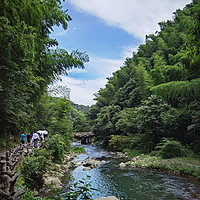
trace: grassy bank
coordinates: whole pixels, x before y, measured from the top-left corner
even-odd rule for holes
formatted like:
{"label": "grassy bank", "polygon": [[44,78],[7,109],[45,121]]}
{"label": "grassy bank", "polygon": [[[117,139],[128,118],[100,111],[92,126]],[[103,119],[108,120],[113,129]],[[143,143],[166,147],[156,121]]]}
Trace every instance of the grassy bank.
{"label": "grassy bank", "polygon": [[138,168],[153,169],[157,169],[165,171],[169,171],[176,174],[180,174],[191,175],[199,180],[200,180],[200,159],[187,157],[175,158],[167,159],[163,159],[159,157],[146,155],[141,155],[131,159],[131,160],[125,163],[126,165],[131,167]]}

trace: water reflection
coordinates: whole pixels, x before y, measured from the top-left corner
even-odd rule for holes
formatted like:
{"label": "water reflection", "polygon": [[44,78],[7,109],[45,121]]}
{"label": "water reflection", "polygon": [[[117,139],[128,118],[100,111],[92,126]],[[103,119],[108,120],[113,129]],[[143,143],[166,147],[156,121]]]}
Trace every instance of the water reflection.
{"label": "water reflection", "polygon": [[[170,176],[163,173],[155,172],[154,171],[140,170],[120,169],[118,166],[119,160],[110,157],[107,152],[102,150],[98,147],[85,145],[85,148],[88,154],[81,154],[76,160],[81,162],[88,157],[95,157],[97,158],[106,157],[107,162],[99,167],[92,169],[88,171],[83,171],[83,166],[79,166],[73,171],[71,173],[75,180],[75,182],[83,178],[88,179],[87,176],[88,174],[91,178],[92,186],[98,190],[94,193],[93,198],[98,198],[104,196],[109,196],[113,195],[117,197],[121,200],[194,200],[200,198],[200,189],[191,182],[186,178],[175,176]],[[81,145],[76,143],[73,145]]]}

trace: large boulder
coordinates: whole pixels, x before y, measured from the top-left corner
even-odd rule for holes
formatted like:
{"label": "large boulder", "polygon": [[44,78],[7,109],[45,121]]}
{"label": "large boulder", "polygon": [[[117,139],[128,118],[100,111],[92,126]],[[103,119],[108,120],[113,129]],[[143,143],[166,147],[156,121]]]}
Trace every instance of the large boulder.
{"label": "large boulder", "polygon": [[120,169],[121,168],[125,168],[126,166],[126,164],[122,162],[122,163],[119,164]]}
{"label": "large boulder", "polygon": [[82,162],[82,165],[87,168],[87,170],[100,166],[100,165],[105,163],[107,161],[101,160],[103,161],[97,160],[94,158],[88,158]]}
{"label": "large boulder", "polygon": [[51,176],[47,177],[44,179],[45,183],[45,185],[50,185],[54,187],[55,188],[61,188],[62,184],[59,178],[57,177],[56,177]]}

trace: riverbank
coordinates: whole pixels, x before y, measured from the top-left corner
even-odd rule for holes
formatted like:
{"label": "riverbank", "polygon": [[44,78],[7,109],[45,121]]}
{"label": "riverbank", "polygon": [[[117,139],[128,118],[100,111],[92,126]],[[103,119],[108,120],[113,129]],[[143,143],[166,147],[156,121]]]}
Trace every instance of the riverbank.
{"label": "riverbank", "polygon": [[[200,186],[199,181],[191,177],[179,175],[177,176],[170,173],[166,173],[167,170],[156,169],[150,168],[145,168],[145,165],[141,163],[144,169],[140,170],[139,164],[137,166],[133,167],[126,166],[125,163],[136,160],[139,162],[139,157],[135,158],[131,157],[131,158],[121,153],[117,152],[108,152],[103,149],[99,146],[82,145],[88,153],[79,155],[75,160],[81,162],[82,162],[89,157],[94,157],[98,160],[105,160],[106,163],[96,168],[89,170],[84,171],[84,166],[79,166],[75,169],[71,171],[71,175],[74,177],[74,181],[72,183],[78,182],[80,180],[84,179],[87,183],[91,182],[92,188],[96,188],[98,190],[92,192],[92,199],[113,195],[120,199],[140,199],[140,198],[153,200],[154,199],[183,199],[187,200],[196,199],[200,194]],[[119,165],[122,161],[126,167],[119,167]],[[148,156],[141,155],[141,157],[148,159]],[[147,163],[144,158],[144,163]],[[81,144],[74,144],[78,146]],[[91,178],[87,178],[88,175]]]}
{"label": "riverbank", "polygon": [[[77,156],[79,154],[75,153],[68,153],[70,154],[65,154],[64,157],[62,164],[55,164],[55,167],[48,172],[44,174],[44,180],[45,188],[48,188],[48,186],[52,186],[49,188],[53,189],[60,188],[62,187],[63,176],[64,178],[69,171],[70,170],[77,167],[77,163],[73,161]],[[44,192],[48,192],[48,190],[47,190]]]}
{"label": "riverbank", "polygon": [[[159,157],[146,155],[142,155],[131,158],[129,158],[123,154],[119,152],[111,152],[108,154],[112,157],[127,160],[125,161],[120,163],[119,166],[121,168],[143,169],[165,172],[168,174],[184,175],[188,175],[194,177],[199,181],[200,181],[200,159],[192,158],[188,158],[182,157],[184,158],[163,159]],[[66,155],[64,160],[63,165],[57,165],[59,169],[57,173],[58,175],[65,171],[65,172],[70,170],[69,169],[74,167],[75,168],[78,166],[84,164],[82,163],[77,163],[72,160],[77,156],[77,154],[74,158],[74,154],[68,155]],[[82,169],[85,170],[85,168]],[[91,169],[86,169],[89,170]]]}
{"label": "riverbank", "polygon": [[[138,197],[144,194],[145,191],[154,191],[154,188],[160,188],[162,194],[154,194],[156,197],[165,196],[165,190],[173,185],[173,189],[170,195],[174,196],[174,199],[187,195],[188,199],[199,194],[199,190],[195,193],[190,184],[184,183],[184,179],[174,180],[173,178],[168,178],[169,173],[164,173],[160,176],[161,173],[155,171],[157,170],[165,172],[169,172],[179,174],[184,174],[178,171],[184,167],[194,169],[198,171],[200,160],[190,158],[162,159],[158,157],[154,157],[145,155],[141,155],[133,158],[127,158],[124,154],[117,152],[107,152],[101,149],[100,147],[85,145],[86,153],[81,154],[71,153],[65,155],[62,164],[54,164],[45,175],[45,183],[48,189],[43,188],[44,193],[58,188],[62,189],[67,176],[67,172],[74,172],[71,174],[75,179],[71,183],[72,187],[76,183],[83,182],[87,185],[90,187],[90,183],[92,183],[92,188],[96,188],[97,192],[93,197],[93,199],[103,196],[108,196],[113,195],[119,198],[121,197],[126,198],[130,197],[134,193]],[[104,160],[105,160],[104,164],[99,167],[92,168],[94,167],[87,168],[89,164],[95,167],[94,161],[98,162]],[[123,187],[124,184],[120,185],[119,183],[124,180],[125,178],[126,187]],[[184,193],[185,189],[190,191],[189,195]],[[140,168],[149,170],[130,170],[133,169]],[[117,190],[112,188],[118,183]],[[151,195],[151,192],[145,193],[145,195]],[[151,185],[151,189],[146,186]],[[39,191],[38,196],[42,196]],[[86,178],[90,175],[91,179]],[[146,188],[143,190],[141,192],[141,188]],[[181,188],[177,187],[182,184]],[[171,184],[175,182],[177,184]],[[159,184],[163,182],[163,185]],[[80,188],[76,188],[77,191]]]}
{"label": "riverbank", "polygon": [[[44,176],[44,180],[45,186],[43,189],[43,195],[42,192],[37,194],[45,197],[45,193],[49,193],[51,195],[52,190],[62,189],[62,185],[65,181],[65,178],[69,176],[69,171],[74,169],[79,166],[84,166],[83,171],[85,171],[90,170],[97,167],[106,162],[107,161],[100,161],[93,157],[89,157],[87,158],[82,162],[74,161],[74,160],[77,156],[81,154],[82,153],[71,153],[69,154],[65,154],[64,157],[62,164],[56,164],[56,167],[48,173],[47,172]],[[89,195],[90,187],[90,183],[83,180],[80,181],[76,183],[75,183],[73,187],[69,186],[72,190],[70,196],[71,198],[72,193],[80,193],[78,192],[85,193],[89,193],[85,195]],[[93,200],[120,200],[114,196],[109,196],[107,197],[103,197]],[[72,188],[75,186],[76,184],[76,188]],[[84,185],[79,185],[80,183]]]}
{"label": "riverbank", "polygon": [[124,162],[120,163],[119,167],[123,167],[140,168],[145,169],[158,170],[167,171],[175,174],[179,174],[190,175],[196,178],[200,181],[200,159],[194,158],[185,157],[168,159],[163,159],[159,157],[152,156],[146,155],[142,155],[135,157],[131,158],[131,160]]}

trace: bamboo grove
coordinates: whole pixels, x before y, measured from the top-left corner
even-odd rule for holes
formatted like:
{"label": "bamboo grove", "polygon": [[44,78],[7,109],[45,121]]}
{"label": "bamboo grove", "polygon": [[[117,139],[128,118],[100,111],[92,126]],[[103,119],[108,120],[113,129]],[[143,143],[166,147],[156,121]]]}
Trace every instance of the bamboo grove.
{"label": "bamboo grove", "polygon": [[175,140],[186,146],[195,153],[200,153],[200,54],[200,0],[193,0],[191,4],[186,5],[183,10],[178,9],[173,14],[173,20],[158,23],[161,31],[146,36],[145,44],[140,45],[137,52],[134,52],[132,57],[125,60],[124,65],[109,78],[105,87],[100,89],[96,95],[96,104],[91,107],[87,115],[93,127],[93,131],[96,135],[97,140],[103,141],[104,146],[117,150],[132,149],[141,153],[151,153],[163,139]]}
{"label": "bamboo grove", "polygon": [[[63,10],[61,5],[62,1],[58,0],[18,0],[14,1],[10,0],[0,0],[0,76],[0,135],[1,139],[0,146],[8,146],[8,142],[13,139],[19,140],[19,132],[26,131],[31,131],[35,129],[42,128],[48,129],[47,125],[51,124],[54,126],[62,115],[58,112],[59,108],[64,107],[62,113],[66,113],[69,102],[60,100],[58,102],[48,99],[47,90],[48,85],[58,79],[60,75],[67,74],[67,71],[72,68],[84,68],[84,62],[90,61],[87,54],[75,50],[70,53],[63,49],[60,49],[56,40],[50,38],[50,34],[53,30],[55,26],[61,26],[66,29],[71,18],[68,14],[68,12]],[[63,122],[68,116],[64,115]]]}

